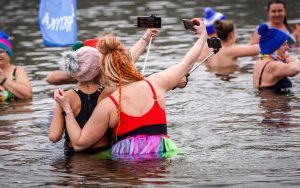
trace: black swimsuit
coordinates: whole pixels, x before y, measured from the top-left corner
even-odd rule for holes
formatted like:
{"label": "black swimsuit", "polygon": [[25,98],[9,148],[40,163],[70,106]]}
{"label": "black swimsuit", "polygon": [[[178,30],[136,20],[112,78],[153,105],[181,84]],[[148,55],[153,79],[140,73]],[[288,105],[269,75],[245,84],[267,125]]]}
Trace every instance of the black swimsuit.
{"label": "black swimsuit", "polygon": [[[104,89],[104,87],[100,86],[94,93],[90,94],[86,94],[77,88],[73,88],[73,90],[77,93],[80,98],[81,104],[81,108],[79,113],[75,118],[79,125],[81,129],[83,128],[85,124],[88,120],[92,114],[97,104],[98,99],[101,93]],[[70,147],[68,147],[68,143],[70,140],[67,130],[65,130],[65,152],[69,153],[70,152],[74,152],[74,149]],[[105,146],[97,148],[91,148],[85,151],[85,152],[90,153],[95,153],[106,150],[110,148],[110,145],[106,145],[108,146]]]}
{"label": "black swimsuit", "polygon": [[260,75],[259,81],[259,85],[258,89],[261,91],[262,90],[270,90],[276,92],[288,91],[292,86],[292,82],[286,77],[284,77],[282,78],[273,85],[271,86],[263,86],[263,87],[261,86],[262,78],[263,73],[266,67],[270,62],[269,60],[264,66]]}

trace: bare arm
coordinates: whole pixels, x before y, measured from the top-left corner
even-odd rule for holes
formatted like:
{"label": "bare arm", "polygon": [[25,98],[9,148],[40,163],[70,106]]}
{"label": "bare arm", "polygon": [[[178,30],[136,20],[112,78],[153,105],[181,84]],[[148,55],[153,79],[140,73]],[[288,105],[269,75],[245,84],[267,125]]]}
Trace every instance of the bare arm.
{"label": "bare arm", "polygon": [[[9,91],[15,96],[20,99],[27,99],[32,98],[32,88],[29,81],[27,74],[25,71],[25,69],[23,67],[19,66],[18,68],[17,66],[16,79],[15,81],[9,78],[6,78],[6,80],[2,86],[5,89]],[[0,75],[2,81],[5,77],[3,72],[0,68]]]}
{"label": "bare arm", "polygon": [[296,47],[299,48],[300,46],[300,25],[298,24],[294,24],[292,28],[293,31],[292,32],[296,39]]}
{"label": "bare arm", "polygon": [[131,47],[130,52],[135,63],[136,62],[137,62],[142,53],[144,52],[146,48],[148,43],[149,43],[151,37],[154,39],[159,31],[158,29],[147,29],[144,35],[137,41],[133,47]]}
{"label": "bare arm", "polygon": [[259,35],[257,29],[259,28],[257,27],[251,36],[250,39],[249,43],[252,44],[258,44],[259,42]]}
{"label": "bare arm", "polygon": [[260,50],[259,45],[257,44],[251,45],[245,44],[243,45],[234,45],[229,48],[226,49],[227,51],[226,55],[227,54],[235,59],[235,58],[242,57],[251,56],[255,56],[259,54]]}
{"label": "bare arm", "polygon": [[199,38],[198,39],[194,45],[187,53],[183,59],[181,63],[174,65],[167,69],[161,72],[149,76],[149,79],[155,80],[157,84],[158,88],[159,88],[166,92],[166,91],[170,90],[176,86],[180,81],[192,68],[197,61],[201,53],[203,47],[206,42],[207,36],[205,26],[202,20],[198,19],[193,19],[193,21],[196,20],[201,24],[198,26],[194,26],[195,29]]}
{"label": "bare arm", "polygon": [[65,84],[74,83],[75,81],[75,80],[71,78],[68,74],[62,71],[58,70],[52,72],[47,76],[46,81],[50,84],[58,85]]}
{"label": "bare arm", "polygon": [[76,120],[72,111],[67,97],[65,93],[61,90],[55,90],[54,95],[55,99],[61,106],[65,112],[72,112],[65,116],[66,127],[71,141],[75,151],[81,151],[92,146],[103,137],[110,123],[110,106],[108,105],[113,105],[111,101],[107,98],[102,101],[97,105],[88,121],[85,125],[83,129],[81,129]]}
{"label": "bare arm", "polygon": [[291,56],[287,58],[287,63],[273,63],[274,69],[272,73],[275,77],[283,77],[285,76],[292,77],[296,75],[300,72],[300,63],[297,57],[293,56]]}
{"label": "bare arm", "polygon": [[[61,138],[66,127],[65,126],[65,119],[63,114],[62,113],[63,111],[61,107],[57,102],[55,105],[54,113],[51,124],[49,130],[49,134],[48,136],[50,141],[54,143],[59,141]],[[74,110],[75,112],[74,104],[76,104],[76,102],[74,98],[74,94],[72,97],[73,89],[66,91],[65,94],[68,99],[68,101],[72,101],[72,104],[74,105],[70,105],[73,112]]]}
{"label": "bare arm", "polygon": [[54,143],[59,141],[61,138],[65,129],[65,120],[63,115],[62,114],[62,110],[59,104],[56,103],[55,106],[54,112],[54,116],[53,116],[49,131],[49,135],[48,136],[50,141]]}

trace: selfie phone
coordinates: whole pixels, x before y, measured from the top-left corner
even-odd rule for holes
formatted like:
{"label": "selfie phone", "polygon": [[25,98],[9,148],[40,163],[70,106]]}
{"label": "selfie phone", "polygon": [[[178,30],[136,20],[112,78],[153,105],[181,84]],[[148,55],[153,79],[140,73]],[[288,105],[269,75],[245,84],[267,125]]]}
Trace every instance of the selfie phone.
{"label": "selfie phone", "polygon": [[196,30],[194,27],[196,24],[190,20],[186,19],[182,19],[182,22],[186,30],[192,31],[195,32]]}
{"label": "selfie phone", "polygon": [[157,17],[157,16],[152,15],[150,16],[138,16],[137,19],[137,27],[146,28],[161,28],[161,17]]}
{"label": "selfie phone", "polygon": [[209,48],[218,49],[222,48],[221,42],[220,38],[214,37],[209,38],[207,39],[207,43]]}

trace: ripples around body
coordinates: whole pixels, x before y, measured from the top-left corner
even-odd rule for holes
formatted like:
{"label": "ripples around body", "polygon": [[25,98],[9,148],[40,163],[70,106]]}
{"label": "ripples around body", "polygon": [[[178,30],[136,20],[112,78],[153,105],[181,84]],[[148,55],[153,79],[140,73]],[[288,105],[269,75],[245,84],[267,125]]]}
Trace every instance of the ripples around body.
{"label": "ripples around body", "polygon": [[[258,96],[253,92],[251,74],[254,60],[250,58],[240,58],[238,67],[221,72],[212,71],[202,66],[191,75],[188,87],[183,90],[174,90],[168,94],[167,109],[170,135],[184,153],[170,159],[133,162],[102,160],[95,160],[86,155],[80,154],[65,156],[63,152],[63,141],[53,144],[48,141],[48,130],[51,120],[54,103],[51,92],[58,86],[49,85],[43,80],[49,72],[58,68],[57,62],[61,52],[68,48],[43,48],[37,22],[38,1],[17,0],[19,1],[1,1],[1,27],[13,36],[15,59],[18,65],[24,65],[29,75],[34,91],[33,101],[17,101],[11,104],[0,104],[0,183],[2,187],[48,187],[57,186],[80,187],[120,187],[143,186],[160,187],[166,186],[245,187],[297,187],[300,183],[300,139],[299,135],[300,103],[299,99],[300,87],[299,76],[292,78],[295,87],[293,93],[284,96],[270,95]],[[228,1],[220,0],[212,1],[198,1],[78,1],[78,17],[79,39],[82,40],[99,35],[103,32],[112,32],[118,35],[125,44],[131,46],[142,34],[144,30],[135,28],[135,16],[155,14],[163,17],[163,30],[154,42],[149,55],[146,73],[151,74],[180,61],[195,39],[191,34],[184,31],[180,19],[201,16],[204,6],[211,6],[225,13],[236,21],[240,41],[246,41],[256,24],[262,20],[261,15],[265,15],[264,7],[257,8],[256,1]],[[289,17],[295,17],[300,3],[296,1],[289,5]],[[142,67],[143,55],[138,66]],[[60,87],[69,88],[71,84]]]}

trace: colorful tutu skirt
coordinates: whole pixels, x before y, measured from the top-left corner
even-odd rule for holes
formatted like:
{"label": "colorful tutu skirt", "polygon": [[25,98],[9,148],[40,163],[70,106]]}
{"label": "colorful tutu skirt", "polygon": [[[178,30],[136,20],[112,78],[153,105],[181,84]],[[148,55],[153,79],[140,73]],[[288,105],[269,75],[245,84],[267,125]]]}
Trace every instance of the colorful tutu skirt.
{"label": "colorful tutu skirt", "polygon": [[114,160],[144,160],[149,159],[166,158],[177,154],[178,150],[177,146],[175,144],[168,136],[164,135],[137,135],[139,136],[128,137],[125,139],[118,142],[114,145],[112,147],[109,151],[100,153],[94,156],[97,158],[110,158]]}

